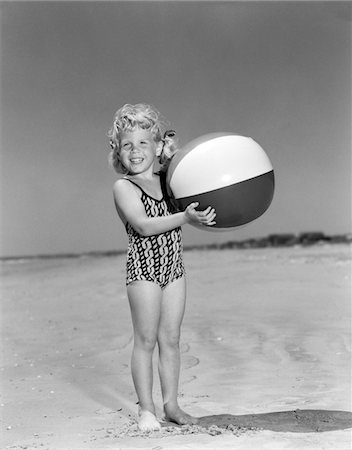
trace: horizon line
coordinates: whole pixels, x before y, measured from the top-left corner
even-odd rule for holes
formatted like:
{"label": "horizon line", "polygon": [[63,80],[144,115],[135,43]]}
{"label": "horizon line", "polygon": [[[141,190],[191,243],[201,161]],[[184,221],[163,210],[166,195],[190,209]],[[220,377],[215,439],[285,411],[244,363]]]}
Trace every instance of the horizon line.
{"label": "horizon line", "polygon": [[[319,231],[312,231],[310,232],[302,232],[298,234],[290,233],[278,233],[270,234],[265,237],[249,238],[237,241],[227,241],[220,243],[192,244],[184,246],[184,251],[189,251],[197,249],[228,249],[235,248],[240,249],[278,247],[300,245],[305,246],[326,243],[334,244],[343,243],[352,243],[352,233],[348,233],[327,235]],[[121,255],[126,253],[126,249],[116,249],[112,250],[96,250],[79,252],[79,253],[74,252],[50,253],[9,256],[0,256],[0,261],[40,259],[55,259],[91,257],[97,257],[101,256],[108,257]]]}

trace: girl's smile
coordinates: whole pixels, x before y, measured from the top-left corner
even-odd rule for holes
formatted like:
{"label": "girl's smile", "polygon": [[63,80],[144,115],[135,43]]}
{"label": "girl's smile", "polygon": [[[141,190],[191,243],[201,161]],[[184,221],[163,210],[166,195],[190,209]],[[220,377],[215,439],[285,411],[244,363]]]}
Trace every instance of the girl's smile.
{"label": "girl's smile", "polygon": [[144,158],[142,157],[137,157],[133,156],[129,158],[129,162],[130,161],[132,165],[137,166],[141,164],[142,162],[143,164]]}

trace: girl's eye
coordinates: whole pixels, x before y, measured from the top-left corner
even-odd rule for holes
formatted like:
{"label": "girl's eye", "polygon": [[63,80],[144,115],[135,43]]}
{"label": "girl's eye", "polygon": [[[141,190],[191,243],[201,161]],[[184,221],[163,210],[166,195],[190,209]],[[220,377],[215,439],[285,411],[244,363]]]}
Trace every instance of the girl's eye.
{"label": "girl's eye", "polygon": [[122,145],[122,149],[127,150],[131,148],[131,143],[126,143]]}

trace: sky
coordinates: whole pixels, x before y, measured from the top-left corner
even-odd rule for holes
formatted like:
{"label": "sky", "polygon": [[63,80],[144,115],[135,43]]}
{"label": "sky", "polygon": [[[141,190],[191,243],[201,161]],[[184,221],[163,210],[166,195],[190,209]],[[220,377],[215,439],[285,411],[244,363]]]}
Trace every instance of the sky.
{"label": "sky", "polygon": [[329,235],[351,232],[351,6],[350,2],[108,2],[11,2],[1,2],[1,256],[13,256],[119,250],[126,249],[127,237],[114,209],[112,187],[118,176],[107,164],[109,150],[107,134],[115,111],[125,103],[150,102],[166,117],[177,133],[181,147],[194,138],[213,132],[228,132],[251,137],[264,148],[274,167],[276,183],[274,199],[270,207],[262,217],[240,229],[215,233],[184,226],[184,245],[242,240],[277,233],[298,233],[306,231],[321,231]]}

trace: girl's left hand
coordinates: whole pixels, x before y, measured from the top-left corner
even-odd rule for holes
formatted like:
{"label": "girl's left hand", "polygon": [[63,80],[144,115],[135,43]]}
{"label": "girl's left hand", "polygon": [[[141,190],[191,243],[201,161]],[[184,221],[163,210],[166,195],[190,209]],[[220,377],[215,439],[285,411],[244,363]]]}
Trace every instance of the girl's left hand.
{"label": "girl's left hand", "polygon": [[202,211],[198,211],[195,209],[199,204],[198,202],[194,202],[187,206],[185,213],[188,223],[194,225],[198,225],[211,226],[217,223],[215,221],[216,214],[215,209],[209,206],[209,207]]}

